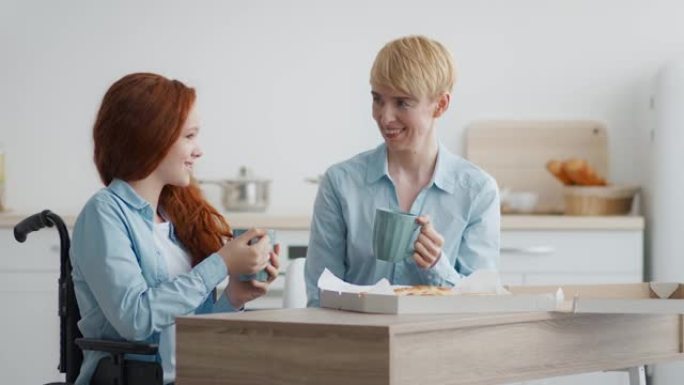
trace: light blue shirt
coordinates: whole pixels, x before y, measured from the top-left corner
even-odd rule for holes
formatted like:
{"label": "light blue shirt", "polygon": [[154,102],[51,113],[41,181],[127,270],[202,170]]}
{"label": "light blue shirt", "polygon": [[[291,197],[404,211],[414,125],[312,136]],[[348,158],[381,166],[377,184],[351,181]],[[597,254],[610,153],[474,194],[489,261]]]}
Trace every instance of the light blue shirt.
{"label": "light blue shirt", "polygon": [[473,164],[451,153],[440,143],[433,179],[419,194],[411,206],[410,214],[428,215],[436,231],[445,238],[441,256],[436,264],[428,269],[419,268],[412,258],[396,263],[377,260],[372,253],[372,227],[376,208],[400,211],[396,190],[388,171],[386,147],[384,143],[375,149],[362,153],[327,170],[321,181],[315,203],[305,267],[305,277],[309,306],[319,306],[318,278],[325,268],[347,282],[364,285],[372,284],[385,277],[393,284],[454,286],[462,276],[466,276],[478,269],[494,269],[498,268],[500,233],[500,213],[498,189],[494,179]]}
{"label": "light blue shirt", "polygon": [[[227,275],[227,268],[221,257],[215,252],[188,272],[169,279],[165,260],[153,237],[154,214],[150,204],[138,195],[126,182],[115,179],[105,188],[96,193],[87,203],[77,219],[73,232],[71,254],[75,292],[81,316],[78,326],[84,337],[114,340],[143,341],[149,343],[159,343],[159,336],[161,331],[175,324],[175,317],[194,313],[198,314],[234,310],[224,294],[218,301],[214,301],[214,289]],[[83,363],[76,384],[88,384],[100,358],[105,357],[106,353],[85,351]],[[156,357],[131,355],[127,358],[142,360],[169,360],[170,351]],[[174,242],[179,243],[174,234]]]}

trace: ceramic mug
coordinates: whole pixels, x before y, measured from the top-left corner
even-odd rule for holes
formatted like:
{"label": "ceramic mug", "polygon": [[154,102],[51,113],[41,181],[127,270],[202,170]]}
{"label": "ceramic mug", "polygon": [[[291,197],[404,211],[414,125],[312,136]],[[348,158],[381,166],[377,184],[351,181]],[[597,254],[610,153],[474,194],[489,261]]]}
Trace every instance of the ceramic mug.
{"label": "ceramic mug", "polygon": [[383,209],[376,209],[373,227],[372,241],[373,251],[376,258],[384,261],[393,262],[398,262],[411,257],[414,252],[414,245],[419,234],[421,226],[416,221],[417,215]]}
{"label": "ceramic mug", "polygon": [[[265,268],[264,269],[254,274],[241,274],[239,278],[241,282],[242,281],[248,281],[255,280],[263,282],[267,282],[269,275]],[[275,245],[276,233],[274,230],[265,230],[268,236],[272,245]],[[237,237],[247,231],[246,229],[233,229],[233,237]],[[249,240],[248,244],[251,245],[259,241],[260,237],[256,237]]]}

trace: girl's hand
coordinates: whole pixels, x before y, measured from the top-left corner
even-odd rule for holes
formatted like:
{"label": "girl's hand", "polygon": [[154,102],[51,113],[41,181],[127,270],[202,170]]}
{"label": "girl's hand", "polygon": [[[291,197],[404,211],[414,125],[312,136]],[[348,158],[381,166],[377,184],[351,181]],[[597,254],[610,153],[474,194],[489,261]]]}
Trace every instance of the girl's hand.
{"label": "girl's hand", "polygon": [[417,223],[421,225],[420,233],[414,245],[415,249],[413,257],[417,265],[425,270],[435,265],[441,255],[444,238],[435,230],[430,221],[429,217],[425,216],[419,216],[416,220]]}
{"label": "girl's hand", "polygon": [[277,278],[279,270],[279,261],[280,245],[276,244],[273,251],[269,252],[269,259],[270,263],[265,268],[268,274],[268,278],[266,282],[262,282],[255,280],[245,281],[241,281],[239,277],[240,273],[231,273],[229,279],[228,285],[225,292],[232,306],[237,309],[241,308],[246,303],[262,296],[266,294],[271,283]]}
{"label": "girl's hand", "polygon": [[[222,257],[228,269],[230,275],[249,274],[254,274],[268,265],[269,253],[271,246],[270,240],[265,230],[253,228],[225,243],[223,247],[218,252]],[[249,246],[249,241],[254,238],[259,238],[259,241]]]}

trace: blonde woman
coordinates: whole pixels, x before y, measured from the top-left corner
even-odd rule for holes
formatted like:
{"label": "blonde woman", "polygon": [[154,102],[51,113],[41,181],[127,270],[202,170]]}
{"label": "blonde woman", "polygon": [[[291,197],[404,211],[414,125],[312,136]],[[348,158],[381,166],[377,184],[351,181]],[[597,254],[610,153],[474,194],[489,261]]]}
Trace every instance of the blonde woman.
{"label": "blonde woman", "polygon": [[[498,266],[500,219],[498,190],[495,180],[473,164],[451,153],[438,140],[435,127],[437,122],[449,109],[455,76],[455,69],[450,53],[438,42],[422,36],[408,36],[389,42],[379,52],[372,67],[370,79],[373,117],[385,142],[375,148],[329,168],[322,179],[315,203],[305,273],[309,306],[319,306],[317,280],[325,268],[346,281],[357,284],[371,284],[384,277],[394,284],[418,284],[453,286],[462,277],[482,268],[494,269]],[[376,207],[415,214],[421,227],[412,258],[396,263],[377,260],[372,253],[372,227]]]}

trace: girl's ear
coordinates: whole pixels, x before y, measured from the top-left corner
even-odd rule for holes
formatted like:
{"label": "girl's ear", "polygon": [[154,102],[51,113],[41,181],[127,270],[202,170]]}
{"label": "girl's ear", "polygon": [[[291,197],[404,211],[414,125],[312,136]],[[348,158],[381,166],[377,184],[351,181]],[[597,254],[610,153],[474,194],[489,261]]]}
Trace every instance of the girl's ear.
{"label": "girl's ear", "polygon": [[449,92],[445,92],[438,96],[437,101],[437,105],[433,114],[433,118],[439,118],[443,113],[447,111],[448,108],[450,103],[451,96]]}

